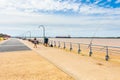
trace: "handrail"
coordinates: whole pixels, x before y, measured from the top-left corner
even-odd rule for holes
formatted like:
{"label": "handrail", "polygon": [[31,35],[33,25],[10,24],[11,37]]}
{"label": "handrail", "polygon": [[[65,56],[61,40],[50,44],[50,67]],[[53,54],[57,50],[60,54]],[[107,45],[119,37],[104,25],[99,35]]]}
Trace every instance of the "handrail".
{"label": "handrail", "polygon": [[[56,47],[64,49],[69,49],[69,51],[75,50],[74,49],[74,47],[76,47],[78,54],[80,54],[83,49],[80,48],[84,45],[86,45],[83,47],[87,46],[85,47],[87,48],[83,48],[89,50],[89,56],[91,56],[95,53],[94,52],[98,51],[97,52],[99,51],[103,53],[105,53],[105,59],[107,62],[110,58],[111,56],[110,55],[111,51],[113,55],[113,53],[120,54],[120,47],[118,46],[113,46],[99,45],[94,44],[90,45],[90,44],[83,43],[77,42],[79,43],[72,42],[68,42],[56,40],[49,40],[48,44],[49,42],[49,45],[53,45],[53,47]],[[40,39],[38,40],[42,41],[40,42],[43,43],[43,39],[40,40]],[[75,46],[73,45],[75,44],[78,46]]]}

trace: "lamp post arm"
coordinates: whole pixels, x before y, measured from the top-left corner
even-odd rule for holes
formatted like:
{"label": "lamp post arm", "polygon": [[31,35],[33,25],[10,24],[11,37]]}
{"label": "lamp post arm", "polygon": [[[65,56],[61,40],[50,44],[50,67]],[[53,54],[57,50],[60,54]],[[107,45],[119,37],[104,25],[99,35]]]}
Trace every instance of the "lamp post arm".
{"label": "lamp post arm", "polygon": [[43,29],[43,38],[45,38],[45,27],[43,25],[39,25],[39,29],[41,26]]}

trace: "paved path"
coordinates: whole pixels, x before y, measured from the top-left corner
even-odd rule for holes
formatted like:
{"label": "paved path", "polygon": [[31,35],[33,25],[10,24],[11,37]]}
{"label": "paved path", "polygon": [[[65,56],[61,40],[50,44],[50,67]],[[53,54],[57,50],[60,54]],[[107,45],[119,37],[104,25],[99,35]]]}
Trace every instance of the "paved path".
{"label": "paved path", "polygon": [[32,50],[18,40],[16,39],[10,39],[10,40],[3,42],[5,43],[0,44],[0,52],[4,52],[17,51],[30,50]]}
{"label": "paved path", "polygon": [[39,45],[38,48],[33,48],[33,44],[31,44],[31,43],[27,41],[22,41],[21,39],[21,41],[39,54],[57,66],[64,71],[71,75],[77,80],[120,80],[120,64],[118,63],[113,62],[109,61],[107,63],[104,59],[102,60],[100,59],[87,56],[82,56],[80,53],[79,55],[77,54],[71,53],[73,52],[66,51],[62,49],[47,47],[42,46],[44,45]]}
{"label": "paved path", "polygon": [[0,42],[0,80],[74,80],[74,78],[73,78],[69,75],[65,73],[65,72],[58,68],[42,57],[34,51],[32,50],[22,43],[17,39],[11,39],[4,41]]}

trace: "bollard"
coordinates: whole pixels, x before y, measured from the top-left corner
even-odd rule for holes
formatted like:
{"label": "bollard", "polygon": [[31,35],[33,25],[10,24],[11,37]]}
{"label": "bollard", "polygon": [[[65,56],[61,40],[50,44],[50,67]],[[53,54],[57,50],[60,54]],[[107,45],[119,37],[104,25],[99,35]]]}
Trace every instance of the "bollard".
{"label": "bollard", "polygon": [[106,46],[106,53],[105,60],[108,61],[109,59],[108,50],[108,46]]}
{"label": "bollard", "polygon": [[72,43],[70,41],[70,52],[72,49]]}
{"label": "bollard", "polygon": [[80,44],[78,44],[78,53],[79,55],[81,51],[80,47]]}
{"label": "bollard", "polygon": [[60,41],[59,40],[58,45],[59,43],[58,48],[60,48]]}
{"label": "bollard", "polygon": [[63,47],[65,50],[66,46],[65,41],[64,43],[64,47]]}
{"label": "bollard", "polygon": [[92,45],[89,45],[90,49],[89,56],[92,56]]}

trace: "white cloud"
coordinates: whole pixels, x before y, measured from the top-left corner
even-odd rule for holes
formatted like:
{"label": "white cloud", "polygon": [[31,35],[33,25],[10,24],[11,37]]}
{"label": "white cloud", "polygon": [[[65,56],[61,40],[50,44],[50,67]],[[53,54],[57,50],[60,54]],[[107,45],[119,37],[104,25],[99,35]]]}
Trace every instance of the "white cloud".
{"label": "white cloud", "polygon": [[86,0],[86,2],[90,2],[90,0]]}
{"label": "white cloud", "polygon": [[[75,0],[71,1],[71,0],[62,1],[58,0],[59,1],[55,0],[18,0],[20,1],[16,0],[0,0],[0,9],[1,13],[0,14],[15,14],[13,15],[18,14],[28,14],[26,13],[30,14],[33,13],[31,14],[35,13],[38,14],[36,13],[41,14],[43,10],[44,11],[50,12],[59,11],[65,11],[63,12],[67,11],[66,12],[69,10],[72,10],[73,12],[78,13],[80,12],[82,14],[108,14],[106,15],[120,14],[119,7],[118,9],[106,8],[102,8],[95,5],[101,1],[102,0],[96,0],[93,4],[89,5],[83,4],[81,2],[77,3],[75,3]],[[120,2],[120,0],[117,0],[116,3]],[[105,4],[107,1],[104,3],[101,4]],[[108,0],[109,2],[112,0]],[[90,1],[88,0],[87,0],[88,2]]]}
{"label": "white cloud", "polygon": [[95,0],[94,4],[98,4],[101,0]]}
{"label": "white cloud", "polygon": [[116,0],[115,4],[116,3],[120,3],[120,0]]}
{"label": "white cloud", "polygon": [[106,1],[111,2],[113,0],[108,0]]}
{"label": "white cloud", "polygon": [[106,8],[100,7],[93,5],[82,5],[80,8],[80,13],[82,14],[86,14],[90,15],[93,14],[94,16],[94,14],[107,15],[119,15],[120,13],[120,8],[114,8],[116,9],[112,8]]}
{"label": "white cloud", "polygon": [[[78,3],[72,3],[76,0],[73,1],[69,0],[63,2],[52,0],[17,0],[0,0],[0,22],[0,26],[2,26],[1,24],[8,24],[7,27],[10,24],[14,26],[21,25],[23,28],[24,24],[26,24],[30,25],[35,24],[35,25],[44,24],[49,26],[50,25],[56,26],[57,25],[61,25],[67,26],[65,25],[72,26],[84,26],[88,28],[89,27],[104,26],[111,26],[111,25],[120,27],[120,8],[104,8],[96,6],[94,5],[96,4],[89,5]],[[75,12],[77,12],[81,15],[77,16],[64,16],[64,13],[63,15],[49,14],[45,14],[41,12],[37,13],[36,12],[34,13],[35,10],[55,11],[60,11],[58,10],[66,11],[67,9],[71,9]],[[96,0],[95,4],[96,3],[97,3],[101,0]],[[97,16],[94,14],[100,14],[99,16],[97,15]]]}
{"label": "white cloud", "polygon": [[69,1],[59,2],[61,1],[49,0],[18,0],[20,1],[14,0],[0,0],[0,9],[4,8],[8,9],[11,8],[15,8],[19,10],[23,10],[24,12],[24,10],[28,11],[29,10],[33,11],[36,10],[51,11],[57,11],[62,10],[63,11],[68,10],[72,9],[70,10],[77,11],[79,8],[79,4],[77,3],[73,3]]}

